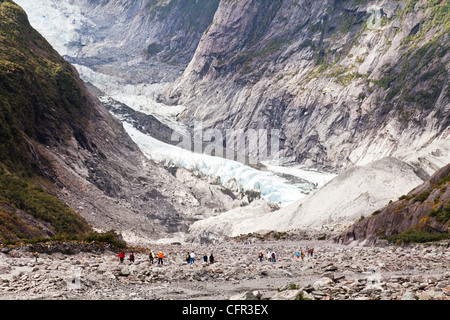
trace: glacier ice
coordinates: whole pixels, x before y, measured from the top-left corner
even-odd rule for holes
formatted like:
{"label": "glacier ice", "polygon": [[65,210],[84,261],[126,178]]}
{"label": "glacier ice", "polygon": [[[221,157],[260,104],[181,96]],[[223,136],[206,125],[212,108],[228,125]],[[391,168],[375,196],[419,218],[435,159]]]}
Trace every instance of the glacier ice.
{"label": "glacier ice", "polygon": [[269,171],[260,171],[239,162],[219,157],[196,153],[172,145],[166,144],[147,135],[141,132],[128,123],[124,122],[124,128],[146,156],[156,162],[166,166],[172,166],[183,167],[196,174],[213,180],[220,179],[220,183],[224,186],[239,191],[255,190],[260,192],[262,197],[270,202],[285,204],[294,202],[305,196],[310,189],[310,183],[306,182],[302,184],[293,184],[274,173]]}

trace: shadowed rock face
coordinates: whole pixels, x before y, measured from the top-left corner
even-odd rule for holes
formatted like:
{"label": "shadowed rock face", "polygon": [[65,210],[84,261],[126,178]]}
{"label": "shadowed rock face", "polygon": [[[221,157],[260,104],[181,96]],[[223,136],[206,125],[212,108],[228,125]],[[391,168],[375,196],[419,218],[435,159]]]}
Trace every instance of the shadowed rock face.
{"label": "shadowed rock face", "polygon": [[340,236],[336,240],[347,244],[355,241],[364,243],[368,245],[376,243],[383,237],[388,237],[405,232],[412,228],[423,231],[433,233],[447,233],[449,226],[449,214],[445,215],[450,207],[450,184],[449,180],[450,172],[450,164],[441,169],[425,182],[395,202],[375,213],[370,217],[356,223]]}

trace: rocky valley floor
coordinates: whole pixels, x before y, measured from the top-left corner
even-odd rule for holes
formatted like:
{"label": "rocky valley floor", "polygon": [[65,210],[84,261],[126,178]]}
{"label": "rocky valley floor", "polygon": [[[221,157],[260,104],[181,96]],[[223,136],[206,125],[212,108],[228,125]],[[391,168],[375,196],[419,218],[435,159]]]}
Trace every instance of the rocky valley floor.
{"label": "rocky valley floor", "polygon": [[[115,251],[70,247],[71,245],[37,245],[19,248],[2,248],[0,252],[0,300],[246,300],[285,300],[306,299],[329,300],[450,300],[450,250],[448,242],[431,245],[364,247],[343,246],[326,241],[303,241],[275,241],[255,243],[242,243],[230,242],[214,245],[177,245],[159,244],[135,254],[137,260],[132,264],[127,260],[120,264]],[[156,253],[161,250],[165,255],[164,264],[150,263],[148,256],[150,250]],[[296,252],[307,247],[314,248],[314,257],[306,256],[302,259],[296,257]],[[194,264],[186,264],[185,257],[188,251],[195,251],[197,258]],[[266,254],[273,251],[279,256],[276,262],[267,262]],[[203,262],[204,253],[215,255],[215,262],[211,264]],[[41,252],[36,263],[33,253],[36,249]],[[264,258],[261,263],[257,258],[259,252],[263,252]]]}

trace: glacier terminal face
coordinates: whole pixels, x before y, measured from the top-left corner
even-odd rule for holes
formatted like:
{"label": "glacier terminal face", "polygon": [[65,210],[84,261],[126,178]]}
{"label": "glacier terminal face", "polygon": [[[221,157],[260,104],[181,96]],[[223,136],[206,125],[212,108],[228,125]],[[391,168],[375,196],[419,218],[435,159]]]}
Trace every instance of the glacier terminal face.
{"label": "glacier terminal face", "polygon": [[[173,166],[186,168],[197,175],[202,176],[212,181],[217,181],[217,177],[223,186],[236,191],[246,191],[253,190],[261,193],[262,198],[270,202],[285,205],[292,203],[300,199],[313,190],[315,186],[334,176],[317,172],[309,172],[305,170],[273,167],[271,171],[260,171],[237,161],[227,159],[220,157],[196,153],[181,148],[177,146],[166,144],[151,137],[141,132],[128,123],[124,123],[124,127],[131,137],[141,149],[145,155],[156,162],[166,166]],[[279,171],[288,172],[293,176],[304,179],[303,183],[292,183],[278,175]]]}

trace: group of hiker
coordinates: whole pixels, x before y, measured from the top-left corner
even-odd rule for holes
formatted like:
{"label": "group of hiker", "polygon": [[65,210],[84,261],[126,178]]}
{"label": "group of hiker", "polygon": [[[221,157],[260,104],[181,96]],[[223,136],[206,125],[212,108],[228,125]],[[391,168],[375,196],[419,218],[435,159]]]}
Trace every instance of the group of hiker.
{"label": "group of hiker", "polygon": [[315,248],[310,248],[306,247],[304,252],[300,247],[300,249],[296,254],[297,259],[301,258],[303,260],[305,256],[305,254],[309,257],[313,257],[314,249]]}
{"label": "group of hiker", "polygon": [[[151,251],[148,256],[151,264],[155,264],[154,263],[156,257],[158,260],[158,265],[163,265],[164,261],[164,255],[161,250],[156,256],[155,253]],[[195,262],[195,254],[193,251],[189,253],[187,253],[186,260],[188,264],[194,264]],[[120,263],[123,263],[125,258],[125,253],[122,249],[118,255]],[[130,263],[135,263],[135,258],[133,250],[129,255],[129,259]],[[212,253],[211,253],[209,257],[209,262],[210,264],[214,263],[214,257]],[[204,253],[203,259],[206,264],[208,261],[208,255]]]}
{"label": "group of hiker", "polygon": [[[162,265],[164,261],[164,255],[160,250],[159,252],[156,256],[154,252],[150,252],[149,255],[149,259],[152,264],[153,264],[156,257],[158,260],[158,264],[160,264]],[[120,263],[123,263],[125,258],[125,253],[122,249],[118,255]],[[129,255],[129,259],[130,263],[134,263],[135,262],[135,258],[133,250]]]}
{"label": "group of hiker", "polygon": [[[195,258],[196,256],[194,252],[192,251],[193,252],[188,252],[186,256],[186,260],[187,264],[194,264],[195,262]],[[214,263],[214,257],[212,253],[211,253],[209,257],[209,263],[212,264]],[[208,255],[205,253],[203,256],[203,261],[206,263],[208,263]]]}
{"label": "group of hiker", "polygon": [[[307,257],[313,257],[314,252],[314,248],[305,247],[305,251],[301,248],[297,251],[295,255],[297,259],[304,259],[306,254]],[[154,264],[155,259],[158,258],[158,265],[163,265],[164,261],[164,254],[160,251],[156,256],[154,252],[150,252],[148,257],[151,264]],[[278,258],[277,252],[273,251],[267,251],[266,257],[268,262],[276,262]],[[187,264],[195,264],[196,254],[192,251],[187,253],[185,258]],[[205,253],[203,256],[203,262],[213,264],[214,262],[214,257],[212,253],[209,256]],[[125,254],[123,250],[119,254],[120,263],[123,263],[125,258]],[[134,263],[135,259],[134,252],[130,252],[129,259],[130,263]],[[264,259],[264,255],[261,251],[258,255],[258,259],[261,263]]]}
{"label": "group of hiker", "polygon": [[[272,252],[269,251],[266,256],[268,261],[271,262],[276,262],[277,256],[277,254],[276,253],[272,251]],[[261,251],[258,255],[258,258],[261,263],[262,261],[264,256],[262,252]]]}
{"label": "group of hiker", "polygon": [[[305,256],[306,253],[307,257],[313,257],[314,249],[315,248],[310,248],[306,247],[305,250],[300,249],[296,254],[297,259],[301,258],[303,260]],[[273,251],[269,251],[266,256],[268,262],[276,262],[278,257],[278,255]],[[262,252],[261,251],[258,255],[258,259],[261,263],[264,257],[264,256]]]}

